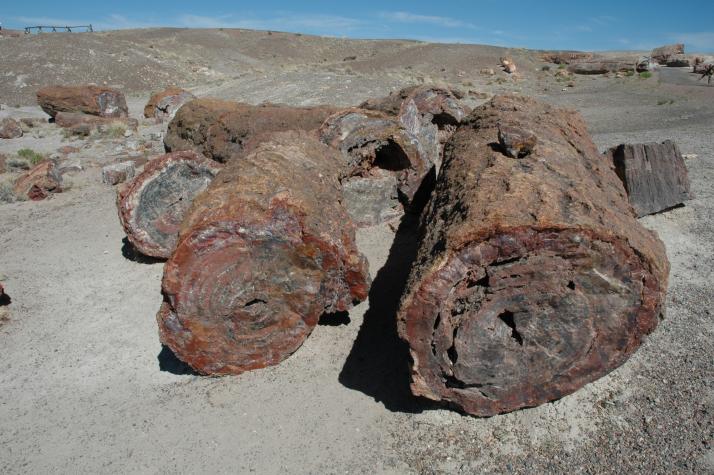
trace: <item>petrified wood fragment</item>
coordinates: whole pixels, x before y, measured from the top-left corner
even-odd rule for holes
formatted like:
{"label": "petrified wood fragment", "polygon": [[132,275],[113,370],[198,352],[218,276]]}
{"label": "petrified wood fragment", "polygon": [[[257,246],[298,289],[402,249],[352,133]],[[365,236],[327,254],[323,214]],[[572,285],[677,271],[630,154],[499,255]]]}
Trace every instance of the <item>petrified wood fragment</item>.
{"label": "petrified wood fragment", "polygon": [[128,109],[123,93],[113,88],[89,85],[81,86],[48,86],[37,91],[37,101],[39,106],[48,114],[53,117],[59,112],[75,112],[107,117],[128,117]]}
{"label": "petrified wood fragment", "polygon": [[[399,197],[404,206],[411,206],[424,180],[433,180],[434,166],[428,159],[418,139],[396,121],[379,112],[359,109],[349,109],[337,113],[329,117],[318,131],[320,140],[340,151],[348,165],[342,180],[344,186],[351,189],[356,188],[376,192],[368,195],[353,194],[361,201],[367,200],[372,204],[347,202],[347,206],[357,224],[375,224],[388,217],[399,213]],[[396,193],[392,193],[383,187],[390,183],[389,175],[396,179]],[[382,207],[377,213],[361,214],[359,209],[376,209]],[[378,182],[383,186],[375,186],[376,183],[356,183],[365,181]],[[393,199],[382,201],[384,197],[392,195]],[[346,197],[352,197],[353,193],[348,193]]]}
{"label": "petrified wood fragment", "polygon": [[255,135],[288,130],[316,130],[328,116],[338,109],[327,107],[294,107],[273,104],[253,105],[207,98],[190,101],[180,108],[169,124],[164,141],[166,151],[192,150],[220,162],[225,162],[233,155],[242,151],[244,144]]}
{"label": "petrified wood fragment", "polygon": [[182,226],[177,248],[166,264],[162,284],[164,302],[157,316],[160,338],[182,360],[203,374],[234,374],[278,363],[294,352],[310,333],[322,313],[348,310],[354,302],[366,298],[369,285],[366,259],[356,250],[354,226],[340,202],[339,176],[342,160],[338,153],[303,132],[286,132],[273,135],[239,160],[230,161],[213,181],[207,190],[196,198]]}
{"label": "petrified wood fragment", "polygon": [[443,149],[443,145],[454,131],[456,127],[470,110],[460,102],[460,94],[448,88],[430,85],[411,86],[392,93],[386,97],[367,100],[359,106],[363,109],[379,111],[391,116],[396,116],[401,125],[417,138],[428,160],[435,164],[437,168],[440,166]]}
{"label": "petrified wood fragment", "polygon": [[609,150],[608,155],[612,158],[616,173],[622,181],[629,199],[638,217],[659,212],[681,204],[690,199],[690,188],[687,170],[681,153],[677,145],[672,141],[668,140],[661,143],[627,144],[622,144]]}
{"label": "petrified wood fragment", "polygon": [[160,258],[168,258],[175,247],[180,226],[195,197],[206,189],[222,165],[190,151],[184,151],[167,154],[151,160],[133,181],[117,192],[117,204],[119,218],[129,240],[139,252],[145,255]]}
{"label": "petrified wood fragment", "polygon": [[54,162],[50,160],[44,160],[16,179],[13,187],[13,191],[17,196],[27,198],[34,201],[42,200],[48,197],[52,193],[58,193],[62,191],[62,178]]}
{"label": "petrified wood fragment", "polygon": [[[473,415],[486,416],[540,404],[566,395],[621,365],[655,327],[664,302],[669,266],[661,241],[636,221],[620,181],[590,139],[580,115],[525,98],[502,96],[475,110],[447,144],[443,168],[431,200],[422,217],[424,233],[416,261],[398,313],[399,334],[409,345],[412,358],[412,392],[431,399],[446,401]],[[508,156],[498,143],[498,126],[531,131],[538,138],[530,153],[518,159]]]}
{"label": "petrified wood fragment", "polygon": [[172,119],[176,112],[182,105],[191,100],[195,99],[195,95],[179,87],[171,86],[161,91],[152,94],[144,108],[144,117],[149,118],[168,119]]}

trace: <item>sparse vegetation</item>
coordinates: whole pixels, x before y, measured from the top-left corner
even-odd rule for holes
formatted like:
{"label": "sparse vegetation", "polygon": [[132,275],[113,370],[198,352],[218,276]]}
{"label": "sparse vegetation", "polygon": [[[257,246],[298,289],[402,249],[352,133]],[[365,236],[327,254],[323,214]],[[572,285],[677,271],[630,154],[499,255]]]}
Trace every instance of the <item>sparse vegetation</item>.
{"label": "sparse vegetation", "polygon": [[127,129],[125,125],[120,123],[113,123],[103,127],[99,127],[97,130],[97,134],[102,138],[118,139],[123,137]]}
{"label": "sparse vegetation", "polygon": [[639,73],[639,77],[643,79],[646,79],[652,77],[652,73],[648,71],[644,71]]}
{"label": "sparse vegetation", "polygon": [[29,148],[25,148],[18,150],[17,155],[24,159],[32,165],[36,165],[45,159],[45,156]]}
{"label": "sparse vegetation", "polygon": [[634,76],[635,72],[631,70],[629,70],[624,73],[626,77],[629,77]]}
{"label": "sparse vegetation", "polygon": [[559,64],[558,69],[562,69],[561,70],[566,68],[566,65],[564,64]]}
{"label": "sparse vegetation", "polygon": [[0,184],[0,203],[11,203],[17,201],[17,197],[15,194],[11,183],[7,181],[2,181]]}
{"label": "sparse vegetation", "polygon": [[550,71],[550,69],[551,69],[549,65],[546,65],[541,68],[541,71]]}
{"label": "sparse vegetation", "polygon": [[662,105],[673,104],[675,101],[672,99],[660,99],[659,101],[658,99],[657,105]]}

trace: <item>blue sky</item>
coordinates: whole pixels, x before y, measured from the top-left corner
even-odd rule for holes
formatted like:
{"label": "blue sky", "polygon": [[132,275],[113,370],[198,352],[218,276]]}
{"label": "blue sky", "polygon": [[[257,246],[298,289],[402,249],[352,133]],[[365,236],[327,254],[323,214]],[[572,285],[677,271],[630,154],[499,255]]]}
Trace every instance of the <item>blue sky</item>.
{"label": "blue sky", "polygon": [[651,48],[665,43],[684,42],[688,51],[714,52],[714,0],[648,1],[607,0],[603,1],[503,1],[489,0],[473,1],[421,0],[405,1],[289,1],[267,0],[246,2],[205,0],[200,2],[130,0],[118,2],[36,0],[32,1],[7,1],[0,11],[0,21],[8,28],[42,24],[92,24],[100,30],[162,26],[217,28],[251,28],[355,38],[407,38],[428,41],[473,43],[548,49],[616,50]]}

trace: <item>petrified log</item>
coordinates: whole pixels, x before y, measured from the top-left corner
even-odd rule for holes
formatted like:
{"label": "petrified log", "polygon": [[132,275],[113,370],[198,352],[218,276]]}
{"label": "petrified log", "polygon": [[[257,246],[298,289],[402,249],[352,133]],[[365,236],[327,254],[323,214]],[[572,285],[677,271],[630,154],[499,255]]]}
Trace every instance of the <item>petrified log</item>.
{"label": "petrified log", "polygon": [[240,152],[253,135],[290,130],[316,130],[328,116],[338,109],[327,107],[294,107],[272,104],[254,105],[206,98],[190,101],[180,108],[169,124],[164,143],[167,151],[193,150],[219,162],[225,162],[233,155]]}
{"label": "petrified log", "polygon": [[130,242],[142,254],[158,258],[168,258],[174,250],[179,230],[185,216],[195,197],[206,189],[220,169],[221,165],[203,156],[191,151],[184,151],[167,154],[150,161],[136,178],[117,193],[117,205],[120,221]]}
{"label": "petrified log", "polygon": [[[636,221],[619,179],[597,151],[579,114],[520,97],[499,96],[473,112],[447,144],[444,163],[434,194],[422,218],[424,230],[418,254],[398,315],[399,334],[409,345],[412,358],[412,393],[448,402],[473,415],[488,416],[557,399],[602,376],[623,363],[655,327],[664,302],[669,266],[661,241]],[[519,135],[536,137],[536,144],[515,159],[508,155],[499,145],[499,129],[527,129]]]}
{"label": "petrified log", "polygon": [[[342,179],[343,186],[350,190],[345,196],[348,200],[346,204],[348,210],[357,223],[363,225],[375,224],[400,214],[400,198],[403,205],[408,207],[414,204],[414,200],[424,181],[434,179],[434,168],[416,137],[410,133],[396,121],[380,112],[356,109],[348,109],[330,116],[324,123],[318,132],[321,141],[339,150],[342,154],[348,166]],[[352,193],[352,189],[376,192],[368,194]],[[390,182],[397,186],[393,193],[389,190]],[[386,196],[392,196],[390,200],[383,201]],[[348,198],[352,197],[357,198],[357,202]],[[395,180],[388,180],[391,175]]]}
{"label": "petrified log", "polygon": [[144,109],[144,117],[149,118],[155,118],[163,120],[171,120],[175,115],[177,111],[182,105],[191,100],[195,99],[195,95],[179,87],[171,86],[161,91],[152,94]]}
{"label": "petrified log", "polygon": [[443,145],[461,121],[468,113],[469,109],[460,102],[460,93],[445,87],[422,85],[424,86],[411,86],[390,94],[386,97],[366,101],[359,106],[364,109],[379,111],[392,116],[396,116],[401,124],[412,134],[417,138],[429,161],[435,164],[437,168],[440,166],[443,149]]}
{"label": "petrified log", "polygon": [[122,117],[103,117],[89,114],[73,112],[58,112],[55,116],[55,124],[60,127],[71,129],[86,126],[91,130],[98,129],[103,126],[120,125],[129,129],[136,131],[138,127],[138,120],[134,118]]}
{"label": "petrified log", "polygon": [[588,52],[572,51],[550,51],[541,54],[541,58],[546,62],[558,64],[569,64],[575,61],[590,60],[593,58],[593,54]]}
{"label": "petrified log", "polygon": [[668,140],[661,143],[623,144],[612,148],[606,153],[612,159],[616,173],[623,183],[629,199],[638,217],[659,212],[677,206],[690,199],[690,188],[687,170],[681,153],[677,145],[672,141]]}
{"label": "petrified log", "polygon": [[15,181],[13,189],[14,193],[18,196],[22,196],[34,201],[42,200],[48,197],[51,193],[57,193],[62,191],[61,185],[62,179],[53,161],[47,160],[41,162],[22,175]]}
{"label": "petrified log", "polygon": [[664,65],[670,57],[679,54],[684,54],[684,44],[672,44],[659,47],[652,50],[650,56],[653,60],[660,64]]}
{"label": "petrified log", "polygon": [[84,86],[48,86],[37,91],[37,101],[39,106],[48,114],[53,117],[59,112],[76,112],[106,117],[128,117],[128,110],[123,93],[113,88],[89,85]]}
{"label": "petrified log", "polygon": [[639,62],[637,58],[630,59],[628,58],[623,58],[621,59],[597,59],[589,61],[579,61],[571,63],[568,67],[567,70],[575,74],[587,75],[592,74],[601,74],[631,71],[635,70]]}
{"label": "petrified log", "polygon": [[198,372],[206,374],[234,374],[278,363],[294,352],[311,332],[322,313],[348,310],[353,302],[366,298],[369,285],[366,259],[356,250],[354,226],[340,202],[339,177],[343,160],[339,154],[304,132],[285,132],[273,135],[239,160],[230,161],[213,181],[207,190],[196,198],[182,225],[177,247],[165,266],[162,286],[164,302],[157,316],[161,341]]}

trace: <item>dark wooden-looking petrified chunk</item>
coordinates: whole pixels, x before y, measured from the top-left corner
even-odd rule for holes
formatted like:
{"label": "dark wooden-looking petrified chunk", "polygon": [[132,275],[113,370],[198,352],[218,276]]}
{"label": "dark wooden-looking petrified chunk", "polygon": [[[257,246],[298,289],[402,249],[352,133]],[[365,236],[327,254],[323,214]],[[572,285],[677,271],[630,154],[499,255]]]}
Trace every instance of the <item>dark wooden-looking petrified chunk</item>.
{"label": "dark wooden-looking petrified chunk", "polygon": [[623,144],[612,148],[608,153],[612,158],[616,172],[622,181],[627,192],[629,200],[635,210],[638,217],[659,212],[681,204],[690,199],[690,188],[687,170],[682,156],[678,147],[673,141],[668,140],[661,143]]}
{"label": "dark wooden-looking petrified chunk", "polygon": [[[425,180],[433,180],[433,164],[428,159],[419,141],[395,120],[379,112],[356,109],[349,109],[337,113],[329,117],[318,131],[318,135],[323,142],[339,150],[348,165],[341,180],[346,190],[347,206],[348,210],[358,224],[375,224],[400,214],[400,203],[408,207],[412,206],[417,194]],[[396,186],[393,193],[389,190],[389,186]],[[351,193],[359,189],[362,193]]]}
{"label": "dark wooden-looking petrified chunk", "polygon": [[184,151],[167,154],[150,161],[135,179],[117,192],[117,205],[120,221],[129,240],[139,252],[145,255],[158,258],[168,258],[174,250],[180,227],[186,213],[196,196],[206,189],[222,165],[192,151]]}
{"label": "dark wooden-looking petrified chunk", "polygon": [[182,226],[177,248],[165,266],[162,287],[164,302],[157,316],[161,341],[170,347],[176,355],[201,374],[234,374],[279,363],[298,348],[316,325],[321,314],[346,310],[367,296],[369,281],[366,259],[355,248],[355,228],[340,201],[339,176],[342,172],[343,160],[337,152],[306,133],[286,132],[276,134],[264,140],[239,160],[230,161],[205,192],[197,197]]}
{"label": "dark wooden-looking petrified chunk", "polygon": [[[499,96],[473,112],[446,145],[444,164],[435,191],[422,217],[424,233],[398,315],[399,334],[409,345],[412,358],[412,393],[453,404],[469,414],[487,416],[539,404],[565,396],[622,364],[657,324],[666,291],[669,266],[662,242],[635,219],[621,183],[590,139],[580,115],[526,98]],[[510,157],[499,144],[499,130],[524,130],[538,138],[526,154]]]}
{"label": "dark wooden-looking petrified chunk", "polygon": [[331,107],[296,107],[274,104],[253,105],[208,98],[191,100],[183,105],[169,123],[164,142],[166,151],[193,150],[219,162],[227,162],[231,156],[241,153],[245,144],[257,135],[263,135],[267,133],[291,130],[316,130],[328,116],[338,110]]}

